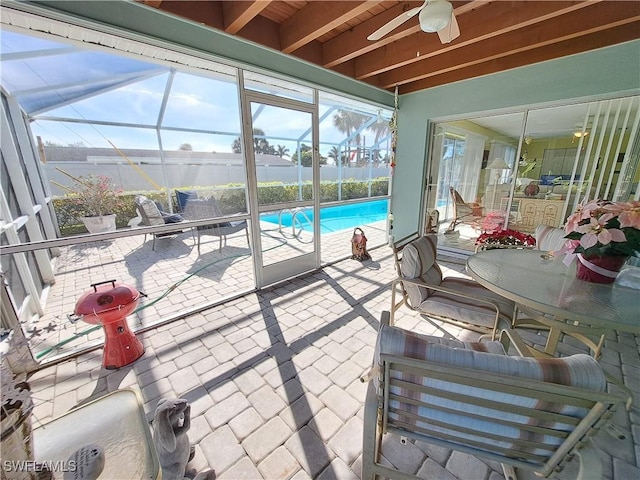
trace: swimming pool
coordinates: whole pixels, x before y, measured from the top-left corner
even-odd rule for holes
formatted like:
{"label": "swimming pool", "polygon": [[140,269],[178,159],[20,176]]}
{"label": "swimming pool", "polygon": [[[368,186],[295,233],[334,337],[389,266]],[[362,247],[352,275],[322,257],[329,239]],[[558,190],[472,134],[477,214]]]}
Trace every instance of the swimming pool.
{"label": "swimming pool", "polygon": [[[321,233],[330,233],[341,230],[349,229],[369,223],[385,220],[387,218],[388,206],[388,200],[384,199],[361,203],[328,207],[321,207],[320,215]],[[310,207],[295,212],[295,220],[297,228],[301,228],[306,231],[312,231],[313,217],[313,211]],[[294,213],[290,212],[283,212],[281,219],[281,223],[283,227],[291,227]],[[261,215],[261,221],[269,222],[278,225],[279,220],[278,213]]]}

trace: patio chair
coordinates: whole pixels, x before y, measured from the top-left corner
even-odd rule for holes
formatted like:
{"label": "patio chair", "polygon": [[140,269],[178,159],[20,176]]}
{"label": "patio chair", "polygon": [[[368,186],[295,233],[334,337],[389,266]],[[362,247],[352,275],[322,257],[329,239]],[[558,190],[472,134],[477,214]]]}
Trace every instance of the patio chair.
{"label": "patio chair", "polygon": [[564,229],[550,226],[545,224],[541,224],[536,227],[534,234],[536,241],[536,249],[546,251],[557,251],[561,250],[567,240],[565,237],[566,233]]}
{"label": "patio chair", "polygon": [[520,344],[521,340],[511,332],[501,331],[501,341],[470,343],[417,334],[388,325],[389,313],[383,312],[375,350],[373,368],[361,381],[371,381],[367,390],[364,414],[362,480],[374,480],[375,476],[398,479],[418,479],[416,475],[398,470],[401,466],[381,457],[383,435],[391,433],[400,436],[400,442],[405,444],[411,439],[487,459],[501,464],[506,480],[516,480],[516,468],[532,471],[538,476],[547,477],[560,470],[577,454],[580,463],[579,478],[602,478],[602,467],[597,454],[590,450],[590,439],[606,426],[613,413],[626,399],[626,394],[608,393],[605,372],[596,360],[583,353],[563,358],[539,360],[534,358],[508,355],[510,343]]}
{"label": "patio chair", "polygon": [[[424,316],[444,321],[485,334],[489,333],[494,336],[499,323],[505,327],[511,325],[515,308],[515,303],[496,294],[471,279],[443,275],[442,271],[436,260],[437,252],[437,234],[427,234],[405,244],[403,239],[393,246],[395,265],[398,276],[392,283],[392,297],[391,320],[393,325],[394,314],[403,305]],[[402,299],[397,300],[398,294]]]}
{"label": "patio chair", "polygon": [[[246,219],[238,221],[228,221],[196,227],[198,253],[200,253],[201,235],[211,235],[219,237],[219,251],[222,252],[223,242],[223,238],[226,246],[227,236],[239,232],[244,231],[248,244],[249,240],[248,228]],[[197,199],[189,198],[184,207],[184,216],[190,221],[221,217],[223,215],[214,196],[207,199]]]}
{"label": "patio chair", "polygon": [[482,206],[476,202],[465,202],[462,197],[455,188],[451,187],[449,189],[453,204],[453,220],[445,232],[447,234],[455,232],[455,227],[460,224],[468,224],[479,230],[481,225],[481,221],[484,216],[484,210]]}
{"label": "patio chair", "polygon": [[[154,201],[142,195],[137,195],[134,200],[137,211],[141,219],[141,225],[146,226],[155,226],[182,222],[184,219],[179,215],[162,212]],[[184,231],[181,227],[180,229],[159,233],[150,233],[153,239],[152,248],[155,252],[155,244],[156,238],[165,238],[173,236]],[[146,243],[147,232],[143,241]]]}

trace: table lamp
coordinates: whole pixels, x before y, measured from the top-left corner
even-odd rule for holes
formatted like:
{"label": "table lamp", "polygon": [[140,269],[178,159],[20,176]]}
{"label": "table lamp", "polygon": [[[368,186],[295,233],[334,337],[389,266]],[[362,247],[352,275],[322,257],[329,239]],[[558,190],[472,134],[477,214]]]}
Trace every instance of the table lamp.
{"label": "table lamp", "polygon": [[493,180],[492,184],[493,186],[491,210],[495,208],[495,198],[498,181],[501,175],[501,171],[510,169],[509,165],[506,162],[503,158],[496,157],[486,168],[494,172],[495,170],[495,175],[493,175]]}

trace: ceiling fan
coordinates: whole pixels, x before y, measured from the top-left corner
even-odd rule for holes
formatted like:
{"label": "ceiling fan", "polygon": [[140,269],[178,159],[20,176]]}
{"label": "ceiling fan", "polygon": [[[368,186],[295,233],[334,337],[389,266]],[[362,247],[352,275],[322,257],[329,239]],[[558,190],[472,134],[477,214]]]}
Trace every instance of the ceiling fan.
{"label": "ceiling fan", "polygon": [[426,0],[422,6],[411,9],[401,14],[384,25],[367,37],[368,40],[375,41],[380,39],[405,22],[419,14],[419,23],[422,30],[428,33],[437,32],[442,43],[449,43],[460,35],[459,28],[453,10],[452,4],[446,0]]}

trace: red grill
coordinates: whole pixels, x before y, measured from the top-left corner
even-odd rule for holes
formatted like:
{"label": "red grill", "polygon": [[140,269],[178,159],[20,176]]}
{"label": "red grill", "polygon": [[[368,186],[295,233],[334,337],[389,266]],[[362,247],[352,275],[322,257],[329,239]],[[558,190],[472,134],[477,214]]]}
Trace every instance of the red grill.
{"label": "red grill", "polygon": [[125,285],[116,285],[115,279],[90,285],[94,291],[89,291],[82,295],[76,303],[75,314],[88,323],[102,325],[105,333],[105,343],[103,357],[103,366],[108,369],[116,369],[133,362],[144,354],[144,348],[141,343],[129,328],[126,319],[136,308],[140,294],[135,288]]}

